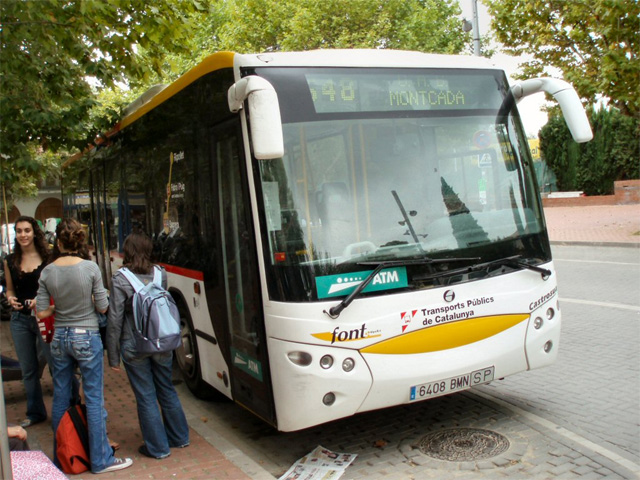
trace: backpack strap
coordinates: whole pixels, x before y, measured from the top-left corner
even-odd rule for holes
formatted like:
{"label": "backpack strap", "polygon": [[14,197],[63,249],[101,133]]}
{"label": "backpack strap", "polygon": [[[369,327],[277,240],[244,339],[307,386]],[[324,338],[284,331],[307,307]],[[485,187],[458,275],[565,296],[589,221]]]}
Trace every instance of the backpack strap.
{"label": "backpack strap", "polygon": [[[127,279],[137,293],[141,289],[145,286],[144,285],[137,277],[134,273],[127,268],[126,267],[122,267],[119,271],[123,273],[126,279]],[[155,282],[155,277],[154,280]]]}
{"label": "backpack strap", "polygon": [[[90,456],[90,452],[88,436],[88,428],[78,410],[78,408],[84,409],[84,405],[73,405],[67,410],[80,440],[85,450],[85,452],[88,457]],[[77,457],[86,467],[90,469],[91,465],[86,462],[83,458]]]}
{"label": "backpack strap", "polygon": [[162,287],[162,271],[160,267],[156,265],[154,265],[154,272],[153,283],[159,286],[160,287]]}

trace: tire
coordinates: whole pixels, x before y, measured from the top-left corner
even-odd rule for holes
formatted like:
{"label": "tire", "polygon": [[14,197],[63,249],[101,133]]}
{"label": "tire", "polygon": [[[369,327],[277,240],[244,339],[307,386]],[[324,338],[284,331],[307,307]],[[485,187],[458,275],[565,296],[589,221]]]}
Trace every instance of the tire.
{"label": "tire", "polygon": [[189,389],[197,398],[210,400],[226,397],[204,381],[201,375],[200,360],[194,327],[188,310],[182,302],[178,302],[178,307],[181,319],[181,333],[182,339],[181,346],[175,350],[175,357],[185,383]]}

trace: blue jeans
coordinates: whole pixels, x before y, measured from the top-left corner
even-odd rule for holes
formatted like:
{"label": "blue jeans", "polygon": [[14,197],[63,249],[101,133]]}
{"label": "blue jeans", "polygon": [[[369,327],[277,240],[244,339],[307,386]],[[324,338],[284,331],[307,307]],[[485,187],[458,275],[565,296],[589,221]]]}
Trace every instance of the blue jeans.
{"label": "blue jeans", "polygon": [[39,370],[38,351],[42,352],[47,362],[51,366],[51,358],[50,347],[42,339],[35,317],[15,311],[11,314],[10,328],[22,374],[23,383],[26,391],[27,403],[27,418],[34,423],[46,420],[47,413],[43,398]]}
{"label": "blue jeans", "polygon": [[139,422],[144,442],[151,456],[160,457],[170,454],[170,447],[181,447],[189,444],[189,427],[178,396],[172,382],[172,360],[173,356],[171,352],[148,355],[137,357],[132,341],[123,343],[121,350],[125,368],[136,399]]}
{"label": "blue jeans", "polygon": [[[114,460],[113,451],[109,444],[106,428],[106,410],[104,409],[103,382],[104,377],[103,346],[98,329],[94,331],[78,328],[56,327],[51,347],[54,385],[54,393],[52,411],[52,421],[54,434],[55,433],[63,415],[70,404],[71,385],[75,376],[74,372],[77,364],[81,372],[84,395],[86,404],[90,454],[92,472],[97,472],[113,464]],[[55,455],[56,444],[54,435],[54,462],[59,465]]]}

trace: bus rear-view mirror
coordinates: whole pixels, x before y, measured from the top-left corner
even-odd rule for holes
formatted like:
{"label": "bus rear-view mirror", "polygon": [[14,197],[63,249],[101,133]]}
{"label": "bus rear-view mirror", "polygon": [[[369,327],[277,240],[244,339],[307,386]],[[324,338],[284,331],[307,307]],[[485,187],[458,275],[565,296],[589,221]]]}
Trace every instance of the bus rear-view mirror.
{"label": "bus rear-view mirror", "polygon": [[535,78],[515,84],[511,89],[516,101],[518,101],[529,95],[543,91],[552,95],[559,104],[568,127],[573,138],[578,143],[583,143],[589,141],[594,137],[585,111],[577,94],[570,84],[562,80],[550,78]]}
{"label": "bus rear-view mirror", "polygon": [[249,76],[242,79],[231,86],[228,92],[228,101],[230,110],[235,113],[242,108],[244,101],[248,99],[248,110],[249,128],[251,135],[251,140],[254,156],[258,159],[270,159],[282,157],[284,152],[283,132],[277,95],[272,85],[265,79],[255,76]]}

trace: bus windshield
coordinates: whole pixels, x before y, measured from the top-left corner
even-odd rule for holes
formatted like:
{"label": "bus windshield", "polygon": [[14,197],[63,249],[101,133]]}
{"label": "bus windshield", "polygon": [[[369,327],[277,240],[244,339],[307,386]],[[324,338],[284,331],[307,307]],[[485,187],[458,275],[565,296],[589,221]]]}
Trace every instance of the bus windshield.
{"label": "bus windshield", "polygon": [[475,258],[484,263],[517,254],[528,263],[537,264],[550,260],[550,253],[536,188],[531,158],[516,110],[505,111],[509,87],[501,71],[452,69],[258,68],[243,73],[264,76],[278,92],[284,133],[285,153],[281,159],[255,161],[260,203],[265,260],[270,298],[285,301],[315,301],[348,293],[325,290],[323,278],[348,282],[350,275],[373,270],[372,263],[408,260],[396,287],[372,289],[369,294],[388,294],[395,288],[409,289],[428,288],[436,282],[466,282],[505,271],[484,271],[460,276],[460,262],[438,262],[439,270],[459,273],[430,275],[435,267],[424,262],[409,262],[421,258]]}

